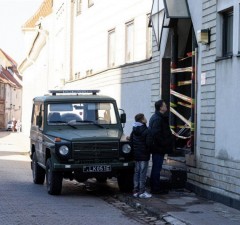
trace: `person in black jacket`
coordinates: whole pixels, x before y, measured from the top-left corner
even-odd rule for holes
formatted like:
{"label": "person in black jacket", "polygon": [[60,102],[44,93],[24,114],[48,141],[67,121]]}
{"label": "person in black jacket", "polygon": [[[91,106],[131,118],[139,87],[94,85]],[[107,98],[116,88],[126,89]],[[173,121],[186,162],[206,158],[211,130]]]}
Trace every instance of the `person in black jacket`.
{"label": "person in black jacket", "polygon": [[153,141],[149,130],[146,125],[147,121],[144,115],[145,114],[140,113],[135,116],[135,123],[133,124],[133,128],[130,137],[130,142],[131,140],[134,155],[135,163],[134,184],[133,196],[135,197],[146,198],[150,198],[152,195],[146,192],[145,187],[147,173],[148,165],[150,158],[150,146]]}
{"label": "person in black jacket", "polygon": [[166,103],[162,100],[158,100],[160,101],[155,102],[155,112],[150,119],[149,124],[149,128],[153,137],[153,146],[151,147],[152,159],[152,167],[150,180],[151,192],[152,193],[158,194],[159,193],[163,193],[163,192],[160,188],[160,173],[164,159],[164,155],[168,153],[171,153],[173,149],[173,137],[169,124],[169,118],[168,116]]}

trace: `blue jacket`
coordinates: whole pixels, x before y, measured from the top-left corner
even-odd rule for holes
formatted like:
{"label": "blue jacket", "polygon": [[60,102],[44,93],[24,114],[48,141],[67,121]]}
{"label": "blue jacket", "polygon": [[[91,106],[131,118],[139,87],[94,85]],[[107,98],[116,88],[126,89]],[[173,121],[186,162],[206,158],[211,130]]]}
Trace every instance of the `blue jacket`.
{"label": "blue jacket", "polygon": [[134,159],[137,161],[149,161],[150,157],[150,147],[153,141],[152,138],[151,134],[149,130],[146,125],[139,122],[135,122],[133,126],[132,133],[131,131],[130,139],[133,150],[134,155]]}

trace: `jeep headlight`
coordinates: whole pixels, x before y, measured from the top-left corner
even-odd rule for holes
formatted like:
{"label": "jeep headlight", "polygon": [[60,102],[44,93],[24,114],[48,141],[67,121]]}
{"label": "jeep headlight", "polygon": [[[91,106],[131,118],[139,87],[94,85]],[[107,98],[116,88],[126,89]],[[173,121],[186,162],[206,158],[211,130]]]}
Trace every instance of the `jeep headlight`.
{"label": "jeep headlight", "polygon": [[65,145],[63,145],[59,147],[59,152],[62,156],[66,156],[69,152],[69,148]]}
{"label": "jeep headlight", "polygon": [[127,154],[130,153],[131,149],[131,146],[128,144],[124,144],[122,147],[122,149],[123,153]]}

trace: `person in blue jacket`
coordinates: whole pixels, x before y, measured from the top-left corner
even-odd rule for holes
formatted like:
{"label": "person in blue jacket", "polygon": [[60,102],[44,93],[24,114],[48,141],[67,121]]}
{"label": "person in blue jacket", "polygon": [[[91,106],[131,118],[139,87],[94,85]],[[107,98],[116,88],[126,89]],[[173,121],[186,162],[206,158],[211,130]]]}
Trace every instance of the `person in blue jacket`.
{"label": "person in blue jacket", "polygon": [[130,137],[131,145],[132,145],[135,162],[134,183],[133,197],[148,198],[150,198],[152,195],[147,192],[145,187],[146,183],[147,174],[149,159],[150,161],[150,147],[152,142],[152,138],[149,130],[146,124],[147,124],[147,120],[144,115],[145,114],[140,113],[135,116],[135,123],[133,124],[133,128]]}

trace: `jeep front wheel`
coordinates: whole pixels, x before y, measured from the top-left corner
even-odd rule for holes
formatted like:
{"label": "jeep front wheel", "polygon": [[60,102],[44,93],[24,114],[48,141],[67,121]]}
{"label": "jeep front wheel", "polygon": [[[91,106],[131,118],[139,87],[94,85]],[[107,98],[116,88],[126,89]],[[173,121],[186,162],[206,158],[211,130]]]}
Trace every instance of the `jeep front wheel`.
{"label": "jeep front wheel", "polygon": [[52,165],[52,161],[50,157],[47,161],[46,168],[46,176],[47,190],[49,194],[53,195],[57,195],[61,194],[62,187],[62,183],[63,177],[61,173],[53,171]]}
{"label": "jeep front wheel", "polygon": [[43,184],[45,179],[45,170],[41,167],[38,165],[36,153],[34,151],[33,155],[32,160],[31,164],[32,162],[32,168],[33,182],[36,184]]}
{"label": "jeep front wheel", "polygon": [[119,188],[121,192],[131,192],[133,189],[133,177],[134,171],[132,170],[127,170],[122,172],[118,175],[117,179]]}

